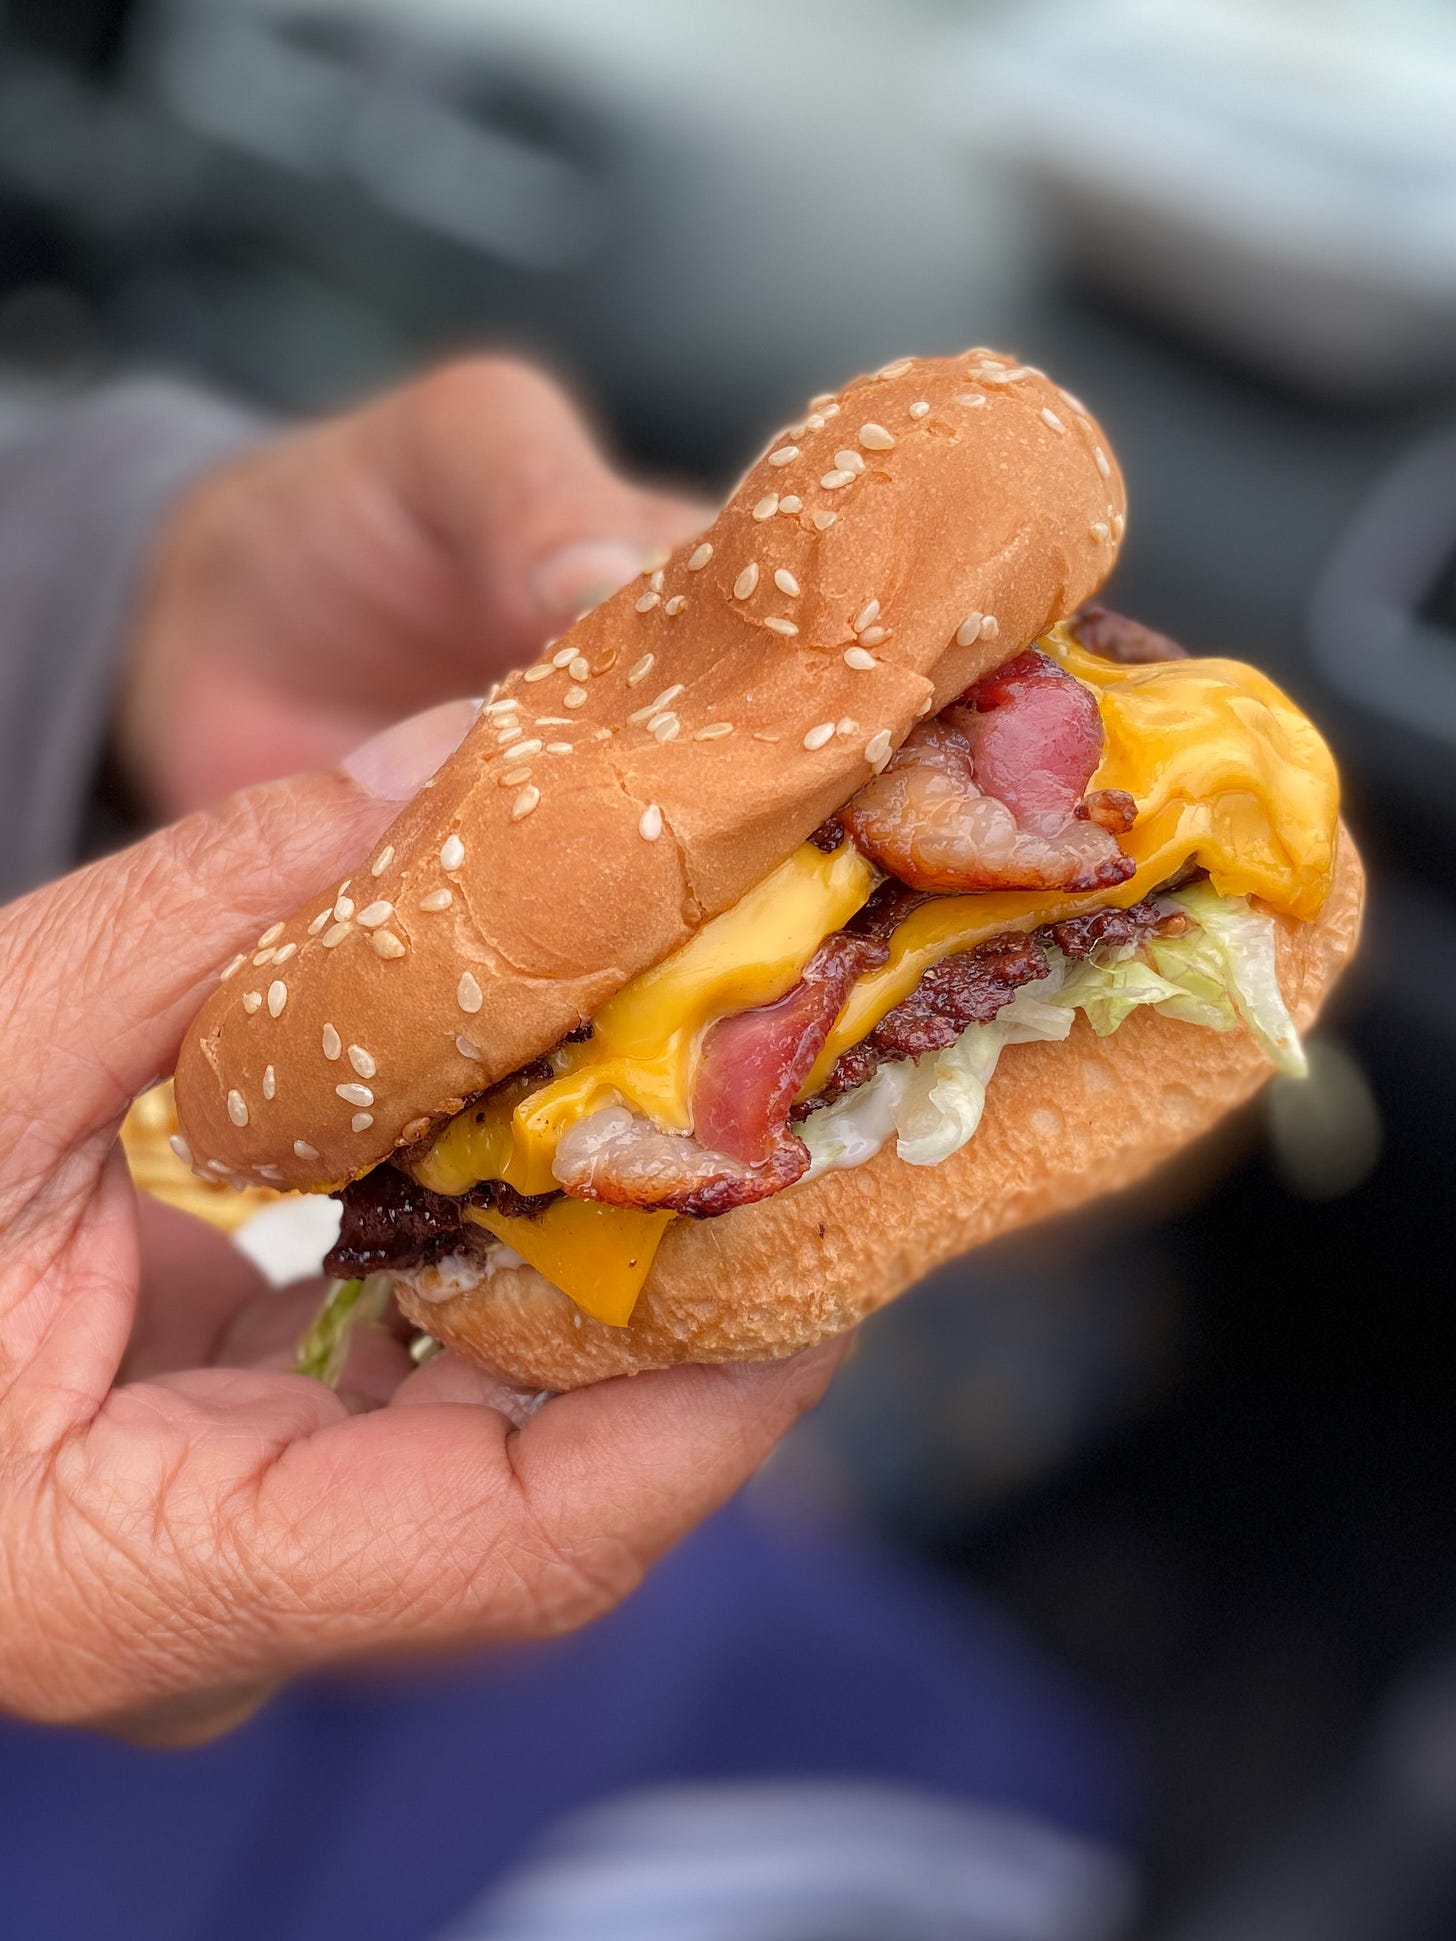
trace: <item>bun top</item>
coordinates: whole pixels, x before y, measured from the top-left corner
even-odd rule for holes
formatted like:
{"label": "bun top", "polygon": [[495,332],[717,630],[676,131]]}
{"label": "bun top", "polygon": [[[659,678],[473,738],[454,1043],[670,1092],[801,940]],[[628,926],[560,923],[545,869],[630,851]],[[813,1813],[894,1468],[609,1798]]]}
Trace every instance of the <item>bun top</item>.
{"label": "bun top", "polygon": [[254,953],[230,967],[188,1031],[175,1076],[179,1117],[197,1169],[273,1186],[337,1188],[554,1043],[766,876],[883,763],[912,726],[1078,607],[1104,580],[1116,557],[1126,510],[1121,476],[1095,420],[1041,373],[981,349],[954,358],[902,359],[813,401],[806,416],[774,438],[709,529],[583,618],[531,668],[508,675],[461,746],[340,888],[266,931]]}

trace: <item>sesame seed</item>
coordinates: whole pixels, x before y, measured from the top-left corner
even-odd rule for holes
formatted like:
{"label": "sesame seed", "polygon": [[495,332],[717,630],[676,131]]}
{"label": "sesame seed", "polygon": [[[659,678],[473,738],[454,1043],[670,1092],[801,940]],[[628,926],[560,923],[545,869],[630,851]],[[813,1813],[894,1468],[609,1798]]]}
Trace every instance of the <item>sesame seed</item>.
{"label": "sesame seed", "polygon": [[852,623],[852,629],[857,635],[877,620],[880,612],[880,603],[878,599],[871,599],[861,609]]}
{"label": "sesame seed", "polygon": [[272,949],[263,949],[254,953],[251,960],[254,967],[258,967],[272,962],[275,954]]}
{"label": "sesame seed", "polygon": [[318,1159],[319,1154],[316,1148],[306,1141],[299,1139],[293,1142],[293,1150],[296,1156],[306,1161],[314,1161]]}
{"label": "sesame seed", "polygon": [[458,1052],[467,1059],[478,1062],[481,1060],[481,1053],[477,1046],[466,1036],[462,1034],[455,1037],[455,1044]]}
{"label": "sesame seed", "polygon": [[377,928],[393,914],[394,906],[392,902],[385,900],[377,900],[366,907],[357,917],[357,921],[360,926],[367,929]]}
{"label": "sesame seed", "polygon": [[262,1078],[262,1092],[265,1100],[272,1101],[276,1094],[276,1078],[275,1067],[269,1063],[264,1070]]}
{"label": "sesame seed", "polygon": [[497,744],[503,748],[520,738],[523,732],[518,723],[514,722],[497,734]]}
{"label": "sesame seed", "polygon": [[664,574],[659,566],[651,572],[649,580],[649,589],[661,593],[664,582]]}
{"label": "sesame seed", "polygon": [[172,1134],[169,1139],[169,1144],[173,1152],[184,1164],[192,1165],[193,1156],[190,1147],[185,1139],[179,1134]]}
{"label": "sesame seed", "polygon": [[865,759],[873,766],[878,767],[887,759],[891,751],[891,737],[888,730],[881,729],[866,742],[864,750]]}
{"label": "sesame seed", "polygon": [[334,918],[338,921],[347,921],[354,915],[355,905],[354,900],[346,895],[341,889],[336,898],[333,910]]}
{"label": "sesame seed", "polygon": [[578,686],[573,686],[566,689],[563,696],[563,704],[572,709],[576,709],[584,705],[588,697],[585,689]]}
{"label": "sesame seed", "polygon": [[549,677],[552,672],[556,671],[553,664],[547,663],[539,663],[527,669],[522,677],[527,683],[536,682]]}
{"label": "sesame seed", "polygon": [[1051,429],[1060,434],[1065,432],[1065,423],[1050,407],[1041,407],[1040,415],[1042,419]]}
{"label": "sesame seed", "polygon": [[840,718],[836,725],[835,731],[838,736],[845,737],[858,734],[860,730],[860,724],[855,718],[848,716]]}
{"label": "sesame seed", "polygon": [[1099,445],[1094,447],[1094,461],[1100,476],[1105,479],[1110,477],[1111,468],[1104,450]]}
{"label": "sesame seed", "polygon": [[900,376],[909,369],[913,361],[909,356],[894,361],[881,367],[877,374],[881,378],[894,378]]}
{"label": "sesame seed", "polygon": [[889,635],[890,629],[879,625],[864,627],[859,636],[862,643],[871,647],[882,643]]}
{"label": "sesame seed", "polygon": [[655,841],[661,836],[663,828],[663,817],[661,809],[656,803],[648,805],[641,813],[638,824],[639,834],[647,841]]}
{"label": "sesame seed", "polygon": [[814,511],[810,516],[816,528],[822,532],[826,530],[835,523],[838,515],[831,510],[822,509]]}
{"label": "sesame seed", "polygon": [[354,1133],[361,1133],[369,1129],[374,1123],[373,1115],[367,1112],[357,1112],[351,1119],[351,1128]]}
{"label": "sesame seed", "polygon": [[813,412],[805,419],[805,429],[818,431],[823,428],[826,422],[825,417],[818,412]]}
{"label": "sesame seed", "polygon": [[308,925],[308,934],[315,937],[326,925],[331,920],[332,912],[331,909],[320,912]]}
{"label": "sesame seed", "polygon": [[953,401],[962,406],[970,408],[983,408],[987,402],[983,394],[977,393],[969,393],[965,394],[958,394]]}
{"label": "sesame seed", "polygon": [[920,719],[932,712],[935,706],[935,697],[933,691],[926,694],[916,709],[916,718]]}
{"label": "sesame seed", "polygon": [[802,500],[796,495],[787,495],[781,499],[779,510],[781,514],[796,515],[802,510]]}
{"label": "sesame seed", "polygon": [[1108,543],[1111,531],[1106,523],[1098,521],[1092,523],[1089,529],[1089,535],[1099,546]]}
{"label": "sesame seed", "polygon": [[759,565],[755,562],[750,562],[736,577],[733,587],[733,597],[741,600],[749,598],[757,586],[759,576]]}
{"label": "sesame seed", "polygon": [[870,671],[877,665],[875,657],[860,646],[854,646],[844,652],[843,659],[850,668],[859,671]]}
{"label": "sesame seed", "polygon": [[771,465],[777,467],[787,465],[800,455],[798,445],[788,444],[769,453],[767,462]]}
{"label": "sesame seed", "polygon": [[931,408],[928,401],[920,400],[911,404],[908,408],[908,415],[913,419],[919,420],[928,415]]}
{"label": "sesame seed", "polygon": [[336,1093],[344,1102],[361,1108],[371,1106],[374,1102],[374,1094],[367,1086],[353,1082],[347,1082],[335,1086]]}
{"label": "sesame seed", "polygon": [[388,868],[394,857],[395,852],[393,845],[387,845],[370,866],[370,874],[377,879]]}
{"label": "sesame seed", "polygon": [[531,814],[541,799],[540,789],[534,785],[528,785],[521,790],[512,806],[511,817],[512,821],[519,821]]}
{"label": "sesame seed", "polygon": [[851,448],[845,448],[835,452],[835,463],[837,467],[857,475],[864,471],[864,461],[859,452]]}
{"label": "sesame seed", "polygon": [[979,636],[982,624],[983,616],[978,612],[973,611],[962,621],[955,634],[955,644],[963,647],[971,645]]}
{"label": "sesame seed", "polygon": [[703,569],[712,557],[714,549],[711,543],[705,541],[698,546],[686,561],[686,569],[691,572],[697,572]]}
{"label": "sesame seed", "polygon": [[765,628],[785,637],[797,636],[799,630],[796,624],[789,620],[776,616],[765,617],[764,624]]}
{"label": "sesame seed", "polygon": [[752,738],[757,742],[777,744],[782,738],[777,732],[762,731],[755,731]]}
{"label": "sesame seed", "polygon": [[528,765],[523,765],[503,772],[499,778],[498,786],[505,786],[518,787],[529,780],[532,771]]}
{"label": "sesame seed", "polygon": [[559,649],[553,656],[551,664],[554,669],[560,669],[568,665],[577,655],[577,649],[573,644]]}
{"label": "sesame seed", "polygon": [[1079,399],[1064,388],[1058,387],[1061,398],[1074,413],[1085,415],[1086,407]]}
{"label": "sesame seed", "polygon": [[483,994],[479,983],[471,972],[467,971],[461,974],[457,987],[457,1004],[462,1011],[472,1014],[479,1011],[483,1003]]}
{"label": "sesame seed", "polygon": [[895,443],[893,436],[885,427],[875,422],[868,422],[860,427],[859,442],[866,450],[881,451],[892,449]]}
{"label": "sesame seed", "polygon": [[838,415],[842,406],[836,401],[832,401],[822,407],[822,415],[826,420]]}
{"label": "sesame seed", "polygon": [[1114,515],[1112,521],[1113,536],[1120,541],[1125,530],[1125,516],[1119,512]]}
{"label": "sesame seed", "polygon": [[661,595],[654,590],[649,589],[638,598],[635,603],[636,612],[646,613],[659,604]]}
{"label": "sesame seed", "polygon": [[449,907],[453,901],[453,891],[448,887],[442,887],[429,892],[420,898],[417,906],[420,911],[430,913],[437,913]]}
{"label": "sesame seed", "polygon": [[274,965],[280,965],[290,960],[297,952],[298,947],[296,943],[290,942],[276,949],[273,955]]}
{"label": "sesame seed", "polygon": [[513,748],[511,757],[513,762],[526,762],[542,751],[543,743],[538,737],[528,740],[522,741],[519,745]]}
{"label": "sesame seed", "polygon": [[633,665],[626,678],[626,684],[630,687],[634,686],[644,679],[654,663],[655,656],[651,653],[646,653]]}
{"label": "sesame seed", "polygon": [[352,1045],[347,1048],[349,1061],[355,1071],[361,1078],[368,1079],[375,1076],[377,1069],[376,1062],[366,1049],[358,1045]]}
{"label": "sesame seed", "polygon": [[664,605],[664,611],[668,616],[675,617],[684,609],[687,603],[684,595],[678,594],[669,598]]}
{"label": "sesame seed", "polygon": [[759,500],[752,509],[752,518],[758,522],[763,522],[773,517],[778,510],[780,501],[778,494],[769,494]]}
{"label": "sesame seed", "polygon": [[659,708],[665,708],[682,695],[685,690],[684,683],[679,682],[673,684],[661,691],[654,705]]}
{"label": "sesame seed", "polygon": [[263,1000],[262,993],[257,991],[249,991],[244,994],[242,1002],[245,1013],[253,1016],[262,1006]]}
{"label": "sesame seed", "polygon": [[321,941],[323,947],[331,949],[337,946],[350,932],[352,927],[347,921],[336,921],[323,935]]}
{"label": "sesame seed", "polygon": [[820,485],[827,490],[838,490],[853,482],[855,475],[853,471],[845,469],[829,470],[821,476]]}
{"label": "sesame seed", "polygon": [[443,843],[439,853],[439,861],[446,871],[458,870],[463,863],[465,856],[465,849],[463,841],[458,833],[452,833]]}
{"label": "sesame seed", "polygon": [[484,704],[483,712],[488,714],[509,713],[515,712],[517,705],[513,697],[509,696],[502,696],[491,700]]}
{"label": "sesame seed", "polygon": [[586,681],[590,675],[590,665],[584,656],[576,655],[568,665],[568,673],[571,680],[578,683]]}
{"label": "sesame seed", "polygon": [[258,939],[258,949],[273,945],[283,933],[284,925],[281,921],[270,926]]}
{"label": "sesame seed", "polygon": [[995,639],[999,632],[999,624],[995,617],[988,614],[983,618],[979,632],[979,638],[987,640]]}
{"label": "sesame seed", "polygon": [[566,741],[553,741],[545,744],[545,752],[557,756],[568,755],[573,752],[574,744]]}
{"label": "sesame seed", "polygon": [[726,737],[734,732],[733,723],[725,721],[720,721],[706,725],[695,732],[694,739],[700,741],[710,741]]}
{"label": "sesame seed", "polygon": [[817,411],[837,402],[835,394],[817,394],[810,399],[810,406]]}
{"label": "sesame seed", "polygon": [[774,585],[784,594],[791,597],[798,597],[801,591],[800,584],[793,574],[784,568],[777,568],[774,574]]}
{"label": "sesame seed", "polygon": [[665,742],[676,738],[680,731],[680,722],[675,714],[668,712],[658,715],[648,723],[648,731],[658,742]]}
{"label": "sesame seed", "polygon": [[206,1162],[206,1171],[221,1177],[228,1177],[233,1170],[224,1162],[216,1159]]}
{"label": "sesame seed", "polygon": [[806,750],[815,751],[826,745],[833,737],[836,725],[831,721],[818,724],[805,733],[802,739],[802,745]]}
{"label": "sesame seed", "polygon": [[342,1039],[334,1026],[326,1021],[322,1031],[322,1047],[325,1057],[332,1061],[338,1059],[342,1054]]}
{"label": "sesame seed", "polygon": [[280,1016],[288,1001],[288,987],[282,980],[274,980],[269,987],[267,995],[267,1006],[271,1017],[276,1018]]}
{"label": "sesame seed", "polygon": [[240,1092],[235,1089],[229,1091],[227,1097],[227,1109],[229,1117],[235,1126],[244,1127],[249,1123],[249,1113],[247,1105]]}

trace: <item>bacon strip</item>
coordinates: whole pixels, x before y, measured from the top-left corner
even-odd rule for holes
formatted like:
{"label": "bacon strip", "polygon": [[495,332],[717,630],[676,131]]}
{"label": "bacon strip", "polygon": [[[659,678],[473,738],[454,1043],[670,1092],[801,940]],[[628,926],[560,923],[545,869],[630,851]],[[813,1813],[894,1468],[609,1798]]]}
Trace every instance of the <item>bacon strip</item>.
{"label": "bacon strip", "polygon": [[819,1053],[856,977],[886,962],[888,950],[879,939],[839,932],[824,941],[808,964],[799,983],[776,1002],[723,1019],[710,1030],[702,1052],[693,1095],[694,1134],[703,1145],[750,1166],[768,1161],[784,1136],[792,1102]]}
{"label": "bacon strip", "polygon": [[1094,694],[1037,650],[1029,650],[986,676],[941,715],[913,731],[880,776],[868,783],[841,814],[841,823],[868,858],[914,889],[945,894],[997,889],[1091,891],[1113,887],[1131,875],[1136,865],[1118,846],[1117,833],[1128,826],[1131,802],[1102,791],[1084,801],[1087,785],[1101,757],[1102,727]]}
{"label": "bacon strip", "polygon": [[706,1147],[695,1136],[664,1131],[646,1117],[618,1106],[598,1109],[569,1129],[560,1139],[553,1162],[554,1175],[572,1196],[620,1206],[667,1210],[696,1217],[713,1217],[783,1190],[806,1172],[810,1156],[800,1140],[784,1132],[764,1163],[751,1165]]}

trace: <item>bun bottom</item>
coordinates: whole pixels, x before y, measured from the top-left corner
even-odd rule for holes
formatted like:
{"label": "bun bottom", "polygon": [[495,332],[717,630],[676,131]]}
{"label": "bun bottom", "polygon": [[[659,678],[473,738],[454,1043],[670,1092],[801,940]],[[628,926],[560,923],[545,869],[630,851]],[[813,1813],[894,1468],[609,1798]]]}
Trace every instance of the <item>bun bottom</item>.
{"label": "bun bottom", "polygon": [[[593,1320],[529,1266],[482,1268],[472,1285],[464,1260],[398,1276],[398,1300],[406,1315],[449,1348],[494,1368],[517,1386],[560,1391],[669,1364],[778,1359],[852,1327],[945,1261],[1025,1225],[1133,1185],[1253,1095],[1272,1074],[1266,1055],[1247,1032],[1220,1033],[1170,1020],[1142,1007],[1111,1038],[1098,1038],[1079,1014],[1067,1040],[1011,1046],[1002,1053],[977,1134],[959,1153],[933,1168],[911,1168],[888,1145],[870,1161],[708,1221],[679,1220],[669,1227],[628,1326],[618,1329]],[[1331,895],[1313,924],[1281,923],[1277,949],[1281,987],[1299,1028],[1307,1029],[1356,944],[1363,900],[1364,874],[1350,837],[1342,831]]]}

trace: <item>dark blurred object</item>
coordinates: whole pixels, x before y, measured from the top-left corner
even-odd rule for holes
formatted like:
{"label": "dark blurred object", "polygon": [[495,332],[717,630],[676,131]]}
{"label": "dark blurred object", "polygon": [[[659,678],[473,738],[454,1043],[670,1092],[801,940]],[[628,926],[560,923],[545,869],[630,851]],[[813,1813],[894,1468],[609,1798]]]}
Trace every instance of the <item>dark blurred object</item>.
{"label": "dark blurred object", "polygon": [[132,22],[139,10],[138,0],[6,0],[1,12],[7,36],[19,47],[53,59],[98,78],[112,76],[118,69]]}

